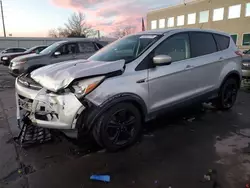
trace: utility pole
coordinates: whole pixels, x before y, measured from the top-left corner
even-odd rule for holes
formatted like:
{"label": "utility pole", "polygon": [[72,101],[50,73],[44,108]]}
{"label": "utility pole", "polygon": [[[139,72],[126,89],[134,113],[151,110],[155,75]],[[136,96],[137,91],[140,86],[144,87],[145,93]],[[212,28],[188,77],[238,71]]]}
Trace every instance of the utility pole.
{"label": "utility pole", "polygon": [[1,12],[2,17],[2,21],[3,27],[4,37],[6,37],[6,33],[5,26],[4,18],[3,9],[2,0],[0,0]]}

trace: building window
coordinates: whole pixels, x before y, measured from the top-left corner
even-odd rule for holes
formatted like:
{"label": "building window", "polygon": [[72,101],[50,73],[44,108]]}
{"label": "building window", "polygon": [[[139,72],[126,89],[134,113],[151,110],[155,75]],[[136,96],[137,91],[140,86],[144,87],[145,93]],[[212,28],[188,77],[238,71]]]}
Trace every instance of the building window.
{"label": "building window", "polygon": [[177,18],[177,26],[183,26],[184,24],[185,16],[183,15],[179,16]]}
{"label": "building window", "polygon": [[157,27],[157,20],[153,20],[152,22],[151,20],[151,29],[156,29]]}
{"label": "building window", "polygon": [[228,15],[228,19],[240,18],[241,12],[241,4],[237,5],[231,6],[230,5]]}
{"label": "building window", "polygon": [[159,22],[159,28],[165,28],[165,19],[160,19]]}
{"label": "building window", "polygon": [[191,24],[195,24],[196,20],[196,13],[191,13],[193,14],[188,14],[188,24],[190,25]]}
{"label": "building window", "polygon": [[174,17],[170,17],[169,19],[168,17],[168,27],[174,27]]}
{"label": "building window", "polygon": [[218,21],[223,20],[224,16],[224,8],[217,8],[219,9],[214,9],[213,14],[213,21]]}
{"label": "building window", "polygon": [[233,34],[232,36],[231,34],[231,37],[235,43],[236,44],[237,44],[238,36],[237,34]]}
{"label": "building window", "polygon": [[242,45],[249,46],[250,44],[250,33],[246,33],[248,34],[243,34],[243,41]]}
{"label": "building window", "polygon": [[247,3],[246,6],[246,12],[245,16],[250,16],[250,3]]}
{"label": "building window", "polygon": [[209,18],[209,11],[202,11],[201,13],[200,11],[199,23],[204,23],[208,22]]}

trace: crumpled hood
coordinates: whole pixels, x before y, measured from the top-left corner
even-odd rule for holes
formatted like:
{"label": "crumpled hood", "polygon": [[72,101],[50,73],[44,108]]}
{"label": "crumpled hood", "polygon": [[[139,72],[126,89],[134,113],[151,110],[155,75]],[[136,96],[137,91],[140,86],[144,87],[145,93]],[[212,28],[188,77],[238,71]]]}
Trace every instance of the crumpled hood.
{"label": "crumpled hood", "polygon": [[56,92],[61,89],[65,88],[74,80],[78,78],[85,78],[83,77],[98,75],[105,74],[121,70],[123,70],[125,64],[125,60],[121,60],[109,62],[96,61],[84,60],[76,60],[74,61],[68,61],[46,66],[38,69],[32,72],[31,73],[31,78],[41,85],[45,88],[51,91]]}
{"label": "crumpled hood", "polygon": [[13,61],[19,62],[20,61],[25,61],[41,58],[45,56],[45,55],[33,53],[34,54],[29,54],[20,56],[13,59]]}

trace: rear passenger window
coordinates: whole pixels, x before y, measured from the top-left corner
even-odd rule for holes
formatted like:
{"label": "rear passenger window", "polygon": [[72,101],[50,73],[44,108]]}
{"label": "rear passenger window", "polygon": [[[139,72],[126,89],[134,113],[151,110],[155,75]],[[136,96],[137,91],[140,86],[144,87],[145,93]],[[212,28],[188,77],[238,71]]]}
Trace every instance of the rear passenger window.
{"label": "rear passenger window", "polygon": [[80,52],[83,53],[92,53],[96,51],[96,49],[94,45],[94,43],[90,42],[80,42],[79,44],[80,48]]}
{"label": "rear passenger window", "polygon": [[229,37],[217,34],[214,34],[214,37],[217,43],[219,51],[220,50],[224,50],[228,48],[229,46],[230,39]]}
{"label": "rear passenger window", "polygon": [[217,47],[214,39],[212,35],[213,34],[208,33],[198,32],[190,32],[191,47],[192,57],[196,57],[205,55],[210,54],[216,52],[217,52]]}

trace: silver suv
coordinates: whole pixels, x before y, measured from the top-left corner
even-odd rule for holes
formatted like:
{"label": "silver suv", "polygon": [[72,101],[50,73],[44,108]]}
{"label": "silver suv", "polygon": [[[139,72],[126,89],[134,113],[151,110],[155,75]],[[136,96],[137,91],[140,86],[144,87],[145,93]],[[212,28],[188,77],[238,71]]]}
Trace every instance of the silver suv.
{"label": "silver suv", "polygon": [[177,107],[182,107],[198,102],[212,101],[217,107],[223,110],[229,109],[234,105],[241,80],[241,54],[236,47],[230,35],[220,32],[195,29],[173,29],[171,30],[160,30],[148,31],[125,37],[103,48],[87,60],[78,60],[55,64],[40,68],[28,74],[23,75],[16,80],[17,108],[18,119],[28,117],[35,126],[62,130],[68,135],[80,137],[90,133],[100,145],[110,150],[116,150],[130,145],[138,138],[144,122]]}

